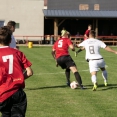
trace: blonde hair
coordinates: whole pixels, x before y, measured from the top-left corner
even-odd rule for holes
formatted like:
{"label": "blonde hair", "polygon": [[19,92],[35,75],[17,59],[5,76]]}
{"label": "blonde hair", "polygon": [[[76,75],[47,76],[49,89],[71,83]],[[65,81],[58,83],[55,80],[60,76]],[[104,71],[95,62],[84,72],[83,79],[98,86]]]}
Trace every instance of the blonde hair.
{"label": "blonde hair", "polygon": [[67,34],[68,36],[69,32],[65,30],[62,30],[61,35],[62,36],[63,36]]}

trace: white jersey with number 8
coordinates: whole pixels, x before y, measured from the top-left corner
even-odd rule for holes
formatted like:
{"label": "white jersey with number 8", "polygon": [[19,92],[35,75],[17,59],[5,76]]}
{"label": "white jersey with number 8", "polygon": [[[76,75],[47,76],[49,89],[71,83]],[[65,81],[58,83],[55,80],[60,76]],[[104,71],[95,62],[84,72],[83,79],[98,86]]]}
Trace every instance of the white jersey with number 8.
{"label": "white jersey with number 8", "polygon": [[83,46],[85,48],[86,52],[86,59],[98,59],[102,58],[102,55],[100,53],[100,48],[105,48],[106,46],[107,45],[103,42],[97,39],[91,38],[88,39],[79,44],[79,46]]}

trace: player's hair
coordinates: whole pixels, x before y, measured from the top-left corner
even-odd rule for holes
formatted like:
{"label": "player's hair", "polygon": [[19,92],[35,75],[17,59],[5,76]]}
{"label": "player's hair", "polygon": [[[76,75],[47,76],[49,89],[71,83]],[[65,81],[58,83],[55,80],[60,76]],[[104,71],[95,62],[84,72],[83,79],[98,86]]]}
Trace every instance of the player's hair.
{"label": "player's hair", "polygon": [[95,38],[96,33],[94,32],[96,31],[92,30],[89,32],[89,36],[90,35]]}
{"label": "player's hair", "polygon": [[10,41],[11,43],[11,38],[12,32],[8,26],[4,26],[0,28],[0,44],[7,45],[9,45]]}
{"label": "player's hair", "polygon": [[8,25],[11,29],[12,26],[15,27],[16,23],[15,21],[10,21],[7,23],[7,27]]}
{"label": "player's hair", "polygon": [[91,23],[90,25],[89,23],[88,28],[89,26],[92,27]]}

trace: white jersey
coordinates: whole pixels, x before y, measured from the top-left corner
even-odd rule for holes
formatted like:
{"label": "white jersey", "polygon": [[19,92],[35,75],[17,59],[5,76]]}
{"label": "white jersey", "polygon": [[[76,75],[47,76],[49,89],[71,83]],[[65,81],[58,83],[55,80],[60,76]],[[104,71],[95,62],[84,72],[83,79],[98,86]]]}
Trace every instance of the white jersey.
{"label": "white jersey", "polygon": [[91,38],[88,39],[79,44],[79,46],[83,46],[85,48],[86,52],[86,59],[98,59],[102,58],[102,55],[100,53],[100,48],[105,48],[106,46],[106,44],[101,41],[97,39]]}
{"label": "white jersey", "polygon": [[16,42],[14,36],[12,34],[11,38],[11,42],[9,46],[9,47],[14,48],[16,48]]}

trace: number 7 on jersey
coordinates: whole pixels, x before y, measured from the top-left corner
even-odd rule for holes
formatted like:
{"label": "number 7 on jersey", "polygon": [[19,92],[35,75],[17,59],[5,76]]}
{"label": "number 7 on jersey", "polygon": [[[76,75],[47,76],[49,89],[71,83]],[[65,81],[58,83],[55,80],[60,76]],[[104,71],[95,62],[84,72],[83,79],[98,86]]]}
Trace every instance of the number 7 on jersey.
{"label": "number 7 on jersey", "polygon": [[7,62],[9,59],[9,74],[12,74],[13,72],[13,55],[5,55],[7,56],[2,56],[3,62]]}

